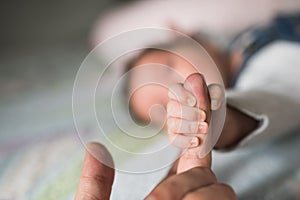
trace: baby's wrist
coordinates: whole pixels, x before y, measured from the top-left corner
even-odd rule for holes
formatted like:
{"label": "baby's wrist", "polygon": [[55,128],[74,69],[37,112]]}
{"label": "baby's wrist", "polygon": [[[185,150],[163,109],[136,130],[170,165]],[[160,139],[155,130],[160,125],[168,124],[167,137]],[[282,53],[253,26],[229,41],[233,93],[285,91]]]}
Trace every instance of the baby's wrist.
{"label": "baby's wrist", "polygon": [[251,117],[234,108],[231,107],[227,107],[227,112],[224,127],[219,139],[215,146],[216,150],[217,149],[231,148],[237,145],[240,141],[248,135],[254,130],[258,127],[258,121]]}

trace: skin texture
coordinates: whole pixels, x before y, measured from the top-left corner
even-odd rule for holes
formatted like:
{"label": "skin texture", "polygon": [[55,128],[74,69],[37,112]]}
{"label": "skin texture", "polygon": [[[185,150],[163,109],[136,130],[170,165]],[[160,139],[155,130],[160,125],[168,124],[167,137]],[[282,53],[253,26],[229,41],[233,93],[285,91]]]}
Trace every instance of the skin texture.
{"label": "skin texture", "polygon": [[87,149],[84,160],[82,171],[78,188],[75,200],[109,200],[112,186],[114,178],[114,169],[110,168],[99,161],[104,159],[108,162],[113,162],[111,157],[109,153],[104,146],[98,143],[87,143]]}
{"label": "skin texture", "polygon": [[[148,200],[192,200],[196,199],[207,200],[221,199],[224,200],[233,200],[237,199],[235,194],[231,187],[227,185],[218,182],[212,170],[208,167],[196,167],[179,174],[176,174],[176,163],[173,168],[165,179],[160,182],[146,198]],[[104,146],[98,143],[89,143],[87,146],[87,150],[84,161],[77,193],[75,199],[78,200],[108,200],[110,196],[114,177],[114,169],[108,167],[100,162],[101,159],[106,159],[106,163],[111,157],[109,153]]]}

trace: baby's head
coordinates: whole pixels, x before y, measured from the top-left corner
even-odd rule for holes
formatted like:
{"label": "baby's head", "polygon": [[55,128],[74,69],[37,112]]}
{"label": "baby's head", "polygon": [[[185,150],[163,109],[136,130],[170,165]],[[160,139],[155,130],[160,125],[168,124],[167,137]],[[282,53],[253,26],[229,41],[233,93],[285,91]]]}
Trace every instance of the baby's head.
{"label": "baby's head", "polygon": [[[154,105],[161,105],[165,108],[168,101],[168,86],[177,83],[181,83],[191,74],[199,72],[199,66],[202,70],[203,74],[209,75],[209,68],[210,66],[207,54],[200,53],[190,46],[179,40],[170,43],[158,46],[158,48],[152,48],[144,50],[140,55],[129,63],[126,70],[131,70],[128,82],[128,89],[130,96],[130,109],[134,114],[135,117],[144,122],[148,122],[152,120],[160,122],[165,119],[165,112],[162,112],[162,109],[156,109],[151,111],[151,120],[150,117],[149,112]],[[212,45],[198,39],[197,41],[201,44],[210,55],[220,70],[223,79],[227,78],[224,68],[226,60],[225,56],[222,51],[216,48]],[[181,56],[162,49],[180,49],[180,51],[184,51],[192,58],[197,62],[192,64],[188,60]],[[163,84],[142,84],[147,82],[147,80],[156,81]],[[193,66],[197,64],[197,68]]]}

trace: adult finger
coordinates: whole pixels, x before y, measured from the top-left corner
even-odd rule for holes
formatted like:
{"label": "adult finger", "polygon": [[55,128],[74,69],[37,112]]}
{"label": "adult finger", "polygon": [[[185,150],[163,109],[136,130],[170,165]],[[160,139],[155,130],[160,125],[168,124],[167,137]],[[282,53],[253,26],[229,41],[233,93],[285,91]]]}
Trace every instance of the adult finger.
{"label": "adult finger", "polygon": [[[200,74],[199,73],[195,73],[189,76],[188,76],[184,83],[184,88],[185,88],[193,94],[197,100],[196,107],[201,109],[205,111],[207,116],[205,121],[209,123],[210,115],[210,102],[208,90],[204,77]],[[200,158],[199,156],[199,152],[201,152],[202,145],[199,146],[199,147],[187,149],[185,150],[179,160],[178,169],[178,173],[185,171],[198,166],[210,167],[211,165],[211,153],[210,153],[206,156],[204,158]],[[205,142],[207,135],[202,136],[202,142]]]}
{"label": "adult finger", "polygon": [[[111,190],[113,182],[114,176],[113,161],[111,156],[104,146],[98,143],[88,143],[81,174],[77,193],[75,199],[78,200],[108,200],[110,197]],[[110,166],[107,166],[102,163],[104,163]]]}
{"label": "adult finger", "polygon": [[[206,113],[210,112],[210,102],[208,89],[206,84],[205,79],[203,75],[198,73],[194,73],[187,77],[184,83],[184,88],[191,92],[196,99],[197,103],[196,102],[196,107],[206,111]],[[207,119],[209,119],[209,116],[207,116]]]}
{"label": "adult finger", "polygon": [[201,167],[197,167],[189,170],[180,174],[174,175],[168,178],[163,181],[150,193],[146,199],[147,200],[180,200],[187,194],[192,191],[201,187],[216,183],[216,178],[210,168]]}
{"label": "adult finger", "polygon": [[196,102],[196,100],[194,96],[188,91],[185,89],[181,83],[179,83],[172,85],[169,89],[168,93],[168,97],[173,100],[178,101],[186,105],[191,106],[195,106]]}
{"label": "adult finger", "polygon": [[206,200],[221,200],[219,199],[226,200],[237,200],[237,198],[233,190],[230,186],[224,184],[218,183],[204,187],[200,188],[189,193],[182,199],[185,200],[193,200],[197,199]]}

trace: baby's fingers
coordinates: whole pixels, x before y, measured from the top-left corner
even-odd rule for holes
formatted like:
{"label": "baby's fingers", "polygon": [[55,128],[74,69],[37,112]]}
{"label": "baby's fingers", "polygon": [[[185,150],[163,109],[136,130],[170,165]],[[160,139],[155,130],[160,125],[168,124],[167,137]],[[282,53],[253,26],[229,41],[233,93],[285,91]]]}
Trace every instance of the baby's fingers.
{"label": "baby's fingers", "polygon": [[169,89],[168,94],[169,98],[173,100],[177,101],[189,106],[195,106],[196,104],[196,98],[188,91],[183,87],[183,84],[179,83],[172,85]]}
{"label": "baby's fingers", "polygon": [[179,118],[191,121],[205,121],[206,119],[206,113],[202,110],[196,107],[192,107],[184,105],[178,102],[179,101],[170,100],[167,105],[167,115],[170,117]]}
{"label": "baby's fingers", "polygon": [[204,134],[208,132],[208,123],[206,122],[194,121],[190,121],[177,118],[169,117],[167,120],[168,132],[171,132],[183,134],[200,134],[200,133]]}
{"label": "baby's fingers", "polygon": [[168,136],[170,143],[176,147],[183,149],[188,148],[192,148],[200,146],[201,140],[199,137],[193,136],[188,136],[171,132],[168,132]]}
{"label": "baby's fingers", "polygon": [[221,106],[224,100],[225,96],[224,90],[223,86],[222,86],[218,84],[212,84],[208,86],[209,93],[211,101],[211,110],[218,110]]}

